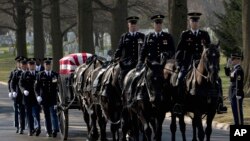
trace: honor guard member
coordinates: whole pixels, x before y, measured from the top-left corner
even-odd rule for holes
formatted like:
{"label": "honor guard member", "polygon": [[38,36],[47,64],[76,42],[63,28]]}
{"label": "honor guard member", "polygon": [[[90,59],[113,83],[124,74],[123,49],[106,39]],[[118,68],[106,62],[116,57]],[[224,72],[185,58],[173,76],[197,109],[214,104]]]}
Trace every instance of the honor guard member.
{"label": "honor guard member", "polygon": [[124,60],[130,61],[134,61],[135,66],[137,63],[138,57],[138,53],[144,41],[144,37],[146,36],[142,33],[137,31],[138,30],[137,23],[139,19],[140,18],[136,16],[132,16],[127,18],[126,19],[128,23],[128,32],[123,34],[122,35],[120,39],[118,48],[115,53],[115,60],[126,61]]}
{"label": "honor guard member", "polygon": [[14,103],[13,107],[14,109],[14,124],[16,128],[16,133],[23,134],[23,130],[25,129],[25,111],[24,106],[22,102],[22,95],[18,85],[19,80],[21,76],[21,73],[27,69],[27,66],[26,61],[21,61],[25,58],[21,56],[19,56],[15,58],[16,62],[16,67],[10,74],[8,83],[9,95],[10,98],[13,99]]}
{"label": "honor guard member", "polygon": [[[21,90],[23,94],[23,102],[25,106],[26,114],[28,125],[29,130],[28,135],[31,136],[35,133],[36,137],[37,135],[38,137],[41,132],[40,119],[40,108],[37,101],[34,89],[34,84],[36,80],[37,74],[39,72],[35,71],[35,58],[31,58],[29,59],[28,60],[28,70],[22,73],[21,80],[20,78],[19,85]],[[37,122],[37,127],[38,128],[34,129],[34,120],[36,124]]]}
{"label": "honor guard member", "polygon": [[244,123],[243,113],[243,109],[242,105],[243,103],[244,93],[243,88],[244,74],[243,70],[241,66],[242,54],[240,53],[234,53],[232,54],[231,55],[231,60],[232,68],[231,70],[228,66],[226,67],[225,68],[225,74],[230,77],[230,82],[229,95],[229,99],[231,103],[232,112],[233,112],[234,121],[235,125],[243,125]]}
{"label": "honor guard member", "polygon": [[206,31],[199,29],[199,22],[200,16],[203,14],[196,12],[190,12],[192,13],[188,13],[190,29],[182,32],[177,46],[176,55],[175,57],[177,62],[177,69],[179,72],[177,83],[178,87],[178,99],[176,99],[177,103],[179,103],[174,106],[174,112],[178,114],[180,114],[183,112],[182,107],[183,109],[184,97],[184,93],[183,80],[186,75],[188,71],[191,67],[193,62],[198,63],[201,57],[201,55],[203,51],[203,45],[206,44],[210,44],[210,37],[207,31]]}
{"label": "honor guard member", "polygon": [[137,66],[137,70],[140,70],[142,67],[144,63],[146,58],[150,61],[155,61],[160,63],[161,59],[161,54],[165,53],[167,58],[172,58],[172,57],[175,53],[175,49],[173,39],[171,35],[169,33],[162,31],[162,27],[164,16],[162,15],[154,15],[156,16],[152,16],[151,19],[154,23],[154,32],[152,32],[147,35],[146,35],[144,44],[141,50],[140,55],[139,61]]}
{"label": "honor guard member", "polygon": [[47,136],[50,137],[53,135],[53,137],[56,137],[59,130],[58,123],[58,119],[56,110],[57,104],[57,92],[58,88],[57,85],[58,73],[55,72],[51,70],[51,62],[52,58],[45,58],[44,61],[45,70],[39,73],[37,77],[37,80],[35,84],[35,90],[37,97],[37,101],[42,105],[44,113],[45,119],[45,124],[47,132]]}
{"label": "honor guard member", "polygon": [[36,71],[38,71],[39,72],[44,70],[44,65],[43,67],[42,59],[38,58],[36,60]]}

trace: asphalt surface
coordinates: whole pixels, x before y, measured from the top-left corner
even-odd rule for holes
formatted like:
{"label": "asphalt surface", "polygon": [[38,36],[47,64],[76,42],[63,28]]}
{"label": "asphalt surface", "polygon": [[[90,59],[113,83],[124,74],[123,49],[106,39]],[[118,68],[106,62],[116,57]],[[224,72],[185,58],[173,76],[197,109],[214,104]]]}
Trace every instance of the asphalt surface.
{"label": "asphalt surface", "polygon": [[[8,98],[7,86],[1,83],[0,84],[0,141],[43,141],[52,140],[57,141],[61,140],[60,135],[56,138],[50,138],[46,137],[46,133],[44,129],[44,118],[42,112],[41,114],[41,118],[42,132],[39,137],[33,136],[27,136],[27,130],[25,130],[23,135],[20,135],[15,133],[15,129],[13,125],[13,118],[14,120],[13,114],[14,116],[12,107],[13,101]],[[87,130],[82,116],[82,112],[78,110],[72,109],[70,109],[69,112],[70,117],[69,118],[69,136],[68,140],[71,141],[83,141],[87,140]],[[214,141],[229,141],[229,132],[228,130],[224,130],[218,129],[213,128],[213,131],[211,136],[211,140]],[[166,119],[164,122],[163,127],[162,141],[170,141],[171,139],[171,134],[169,124],[170,126],[170,120]],[[187,124],[186,133],[187,141],[191,141],[192,139],[192,129],[190,124]],[[176,140],[178,141],[182,141],[181,135],[179,129],[177,129],[176,136]],[[108,139],[111,140],[111,137],[109,127],[110,127],[108,124],[107,129],[108,135]]]}

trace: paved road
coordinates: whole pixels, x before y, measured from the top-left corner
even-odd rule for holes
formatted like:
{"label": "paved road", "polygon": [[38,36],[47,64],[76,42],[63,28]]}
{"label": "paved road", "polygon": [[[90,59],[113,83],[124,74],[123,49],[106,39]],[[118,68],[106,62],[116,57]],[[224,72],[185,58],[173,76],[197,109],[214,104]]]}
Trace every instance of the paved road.
{"label": "paved road", "polygon": [[[27,132],[26,130],[24,135],[20,135],[15,133],[15,129],[13,126],[13,116],[12,101],[8,98],[7,93],[7,88],[4,84],[0,84],[0,141],[42,141],[53,140],[57,141],[61,140],[59,136],[55,139],[51,138],[47,138],[45,135],[44,127],[43,125],[43,130],[39,137],[31,137],[27,136]],[[69,137],[68,141],[83,141],[87,140],[86,135],[87,137],[86,127],[83,120],[81,111],[75,110],[70,110],[69,112],[70,118]],[[217,129],[213,129],[212,137],[211,140],[214,141],[229,141],[229,131],[221,130]],[[169,141],[171,136],[170,129],[169,131],[169,126],[170,122],[166,119],[163,126],[163,135],[162,140],[165,141]],[[187,140],[190,141],[192,140],[192,132],[191,125],[187,123],[187,133],[186,131]],[[179,131],[177,131],[177,141],[182,141],[181,136]],[[41,113],[42,121],[41,123],[44,123],[44,119],[42,114]],[[110,132],[108,136],[110,140]],[[109,128],[108,131],[109,133]]]}

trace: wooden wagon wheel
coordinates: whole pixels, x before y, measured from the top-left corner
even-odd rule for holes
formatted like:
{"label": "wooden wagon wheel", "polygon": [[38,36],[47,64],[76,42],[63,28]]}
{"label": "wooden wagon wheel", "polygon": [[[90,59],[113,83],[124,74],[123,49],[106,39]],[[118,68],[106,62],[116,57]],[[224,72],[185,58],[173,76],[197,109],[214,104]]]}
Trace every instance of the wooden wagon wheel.
{"label": "wooden wagon wheel", "polygon": [[68,128],[69,124],[68,115],[68,109],[63,109],[63,107],[65,104],[65,100],[64,93],[61,81],[62,81],[60,77],[59,76],[59,81],[58,85],[59,89],[58,98],[58,117],[59,125],[60,133],[62,140],[67,140],[68,136]]}

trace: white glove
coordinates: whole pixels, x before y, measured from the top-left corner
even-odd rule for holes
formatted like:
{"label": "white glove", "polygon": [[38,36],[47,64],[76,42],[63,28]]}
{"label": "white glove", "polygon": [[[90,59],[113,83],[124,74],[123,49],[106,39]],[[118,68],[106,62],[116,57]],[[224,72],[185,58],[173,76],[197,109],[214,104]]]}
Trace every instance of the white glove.
{"label": "white glove", "polygon": [[10,91],[8,95],[10,99],[11,98],[13,97],[13,96],[11,92]]}
{"label": "white glove", "polygon": [[16,98],[17,97],[17,93],[15,92],[12,93],[13,98]]}
{"label": "white glove", "polygon": [[41,96],[37,96],[37,102],[40,103],[42,101],[42,97]]}
{"label": "white glove", "polygon": [[54,106],[54,110],[57,110],[57,107],[59,106],[55,105]]}
{"label": "white glove", "polygon": [[236,96],[236,97],[238,100],[242,98],[241,96]]}
{"label": "white glove", "polygon": [[29,91],[25,90],[24,91],[24,95],[27,96],[29,95]]}

